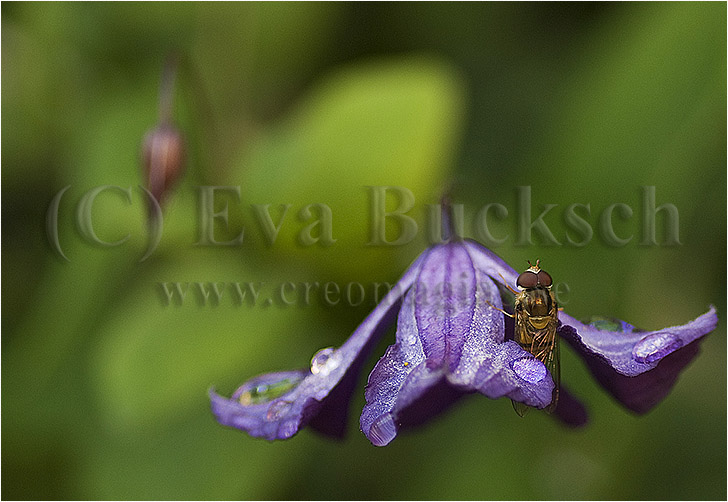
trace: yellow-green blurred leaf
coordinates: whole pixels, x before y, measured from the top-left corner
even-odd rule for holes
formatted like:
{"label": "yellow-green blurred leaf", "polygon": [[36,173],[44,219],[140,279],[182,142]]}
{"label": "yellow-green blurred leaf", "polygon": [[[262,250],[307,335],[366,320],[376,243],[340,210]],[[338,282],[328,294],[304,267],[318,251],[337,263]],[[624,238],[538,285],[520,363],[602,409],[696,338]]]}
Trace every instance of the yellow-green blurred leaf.
{"label": "yellow-green blurred leaf", "polygon": [[[270,246],[276,256],[286,255],[344,277],[360,277],[374,270],[386,274],[400,273],[402,266],[424,247],[424,238],[415,239],[411,245],[398,248],[374,248],[365,246],[369,240],[369,186],[403,186],[414,194],[416,206],[409,214],[419,221],[421,238],[425,203],[437,203],[447,188],[463,120],[463,90],[457,73],[449,66],[433,59],[410,57],[372,61],[343,69],[327,78],[301,101],[289,117],[280,124],[263,133],[262,137],[238,163],[230,183],[242,186],[243,204],[269,204],[273,223],[280,222],[280,204],[291,204],[276,241]],[[326,204],[332,211],[334,244],[327,248],[317,244],[306,247],[299,244],[298,235],[313,219],[302,221],[294,217],[303,207],[316,203]],[[267,241],[250,212],[246,216],[249,239],[259,246]],[[397,203],[393,195],[387,207],[395,210]],[[388,240],[396,239],[397,228],[391,228],[395,233]]]}

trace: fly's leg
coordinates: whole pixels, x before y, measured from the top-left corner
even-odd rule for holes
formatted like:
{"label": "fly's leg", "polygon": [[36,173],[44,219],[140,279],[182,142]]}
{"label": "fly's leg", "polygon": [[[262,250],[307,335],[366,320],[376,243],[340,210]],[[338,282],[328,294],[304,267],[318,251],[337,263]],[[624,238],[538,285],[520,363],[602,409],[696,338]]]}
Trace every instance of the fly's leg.
{"label": "fly's leg", "polygon": [[499,275],[503,281],[502,285],[515,295],[519,294],[518,293],[518,291],[514,290],[507,282],[505,278],[499,272]]}
{"label": "fly's leg", "polygon": [[515,318],[515,316],[507,312],[502,309],[497,307],[492,304],[487,300],[484,301],[492,308],[512,318]]}
{"label": "fly's leg", "polygon": [[[507,282],[503,275],[499,273],[499,275],[503,282],[500,284],[509,290],[513,294],[518,296],[519,292],[511,287]],[[485,301],[489,306],[510,317],[516,319],[514,315],[507,312],[500,308],[496,307],[487,300]]]}

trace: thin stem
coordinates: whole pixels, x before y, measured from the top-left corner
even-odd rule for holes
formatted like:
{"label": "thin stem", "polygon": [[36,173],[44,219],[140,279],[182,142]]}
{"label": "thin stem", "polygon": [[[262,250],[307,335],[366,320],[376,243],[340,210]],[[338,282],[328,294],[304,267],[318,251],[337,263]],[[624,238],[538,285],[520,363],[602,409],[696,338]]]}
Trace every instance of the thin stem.
{"label": "thin stem", "polygon": [[447,192],[442,195],[440,203],[441,204],[442,218],[441,231],[443,240],[449,241],[453,237],[452,230],[451,200],[449,194]]}
{"label": "thin stem", "polygon": [[160,87],[159,110],[159,120],[161,125],[170,125],[172,120],[174,89],[175,80],[178,66],[178,55],[173,53],[169,55],[165,63]]}
{"label": "thin stem", "polygon": [[464,234],[463,225],[463,206],[460,204],[453,204],[450,195],[450,190],[446,190],[443,194],[440,201],[441,211],[441,237],[443,241],[452,241],[461,240]]}

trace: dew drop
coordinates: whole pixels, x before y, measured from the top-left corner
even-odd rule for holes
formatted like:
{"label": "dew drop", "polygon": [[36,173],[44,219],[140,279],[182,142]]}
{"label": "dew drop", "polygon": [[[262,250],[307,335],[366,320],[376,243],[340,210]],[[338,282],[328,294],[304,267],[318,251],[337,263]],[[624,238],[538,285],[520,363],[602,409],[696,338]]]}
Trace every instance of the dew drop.
{"label": "dew drop", "polygon": [[313,357],[311,361],[311,366],[310,370],[312,374],[326,376],[338,366],[340,358],[337,352],[333,347],[330,347],[319,350]]}
{"label": "dew drop", "polygon": [[271,403],[266,414],[266,420],[271,421],[276,421],[282,416],[289,410],[291,406],[291,402],[282,400],[278,400]]}
{"label": "dew drop", "polygon": [[525,358],[514,361],[511,366],[514,372],[522,379],[534,384],[541,382],[547,376],[547,370],[544,364],[534,358]]}
{"label": "dew drop", "polygon": [[651,363],[659,360],[681,347],[684,343],[677,336],[668,332],[658,332],[647,336],[641,339],[633,348],[632,355],[635,360],[640,363]]}
{"label": "dew drop", "polygon": [[290,419],[280,424],[278,431],[278,439],[286,439],[291,437],[297,433],[299,428],[299,424],[298,420],[294,419]]}
{"label": "dew drop", "polygon": [[593,316],[585,323],[601,331],[607,331],[620,332],[625,331],[621,320],[602,316]]}
{"label": "dew drop", "polygon": [[397,435],[397,427],[389,413],[385,413],[376,419],[372,424],[367,435],[371,442],[376,446],[384,446],[391,442]]}
{"label": "dew drop", "polygon": [[277,376],[269,375],[264,375],[253,379],[248,382],[238,391],[240,404],[247,406],[269,402],[290,392],[298,386],[303,380],[305,373],[301,372],[290,372],[284,375],[278,374]]}

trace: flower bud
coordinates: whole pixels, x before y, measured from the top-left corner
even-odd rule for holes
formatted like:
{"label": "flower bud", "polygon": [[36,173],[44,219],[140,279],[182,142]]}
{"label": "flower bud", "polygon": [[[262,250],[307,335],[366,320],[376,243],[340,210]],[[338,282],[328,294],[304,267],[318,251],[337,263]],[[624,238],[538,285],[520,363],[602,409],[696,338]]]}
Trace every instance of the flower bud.
{"label": "flower bud", "polygon": [[145,134],[143,149],[143,162],[148,189],[160,204],[183,170],[185,159],[185,146],[184,139],[179,131],[170,124],[163,123]]}

